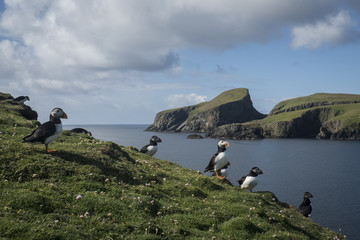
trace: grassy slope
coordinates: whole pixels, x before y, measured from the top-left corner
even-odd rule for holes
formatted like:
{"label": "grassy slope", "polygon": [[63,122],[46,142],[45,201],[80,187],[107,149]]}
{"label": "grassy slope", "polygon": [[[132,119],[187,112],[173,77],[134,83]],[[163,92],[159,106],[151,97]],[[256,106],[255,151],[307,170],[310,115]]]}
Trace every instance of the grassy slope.
{"label": "grassy slope", "polygon": [[[105,142],[66,131],[57,140],[50,144],[50,148],[57,148],[57,152],[45,154],[43,145],[29,145],[21,142],[22,137],[30,133],[35,126],[36,121],[25,120],[14,111],[15,105],[0,104],[0,143],[0,238],[5,239],[183,239],[185,235],[190,239],[254,239],[332,239],[336,236],[342,238],[338,234],[315,224],[309,219],[303,217],[293,208],[288,208],[278,202],[274,195],[269,192],[249,193],[223,182],[216,178],[204,176],[194,171],[182,168],[176,164],[143,155],[133,148],[121,146],[110,142]],[[79,194],[82,198],[76,199]]]}

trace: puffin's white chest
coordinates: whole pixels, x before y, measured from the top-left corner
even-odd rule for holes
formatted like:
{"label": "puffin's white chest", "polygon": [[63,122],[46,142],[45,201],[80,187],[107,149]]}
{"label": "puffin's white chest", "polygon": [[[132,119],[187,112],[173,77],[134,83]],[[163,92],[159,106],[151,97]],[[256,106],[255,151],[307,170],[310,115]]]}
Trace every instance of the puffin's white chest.
{"label": "puffin's white chest", "polygon": [[224,152],[220,152],[216,157],[215,159],[214,170],[217,171],[219,170],[228,164],[227,158],[226,157],[226,153]]}
{"label": "puffin's white chest", "polygon": [[258,183],[258,181],[257,177],[249,176],[248,175],[243,183],[242,182],[241,188],[244,189],[248,189],[252,190]]}
{"label": "puffin's white chest", "polygon": [[48,137],[46,139],[44,142],[44,144],[48,144],[52,141],[56,139],[61,135],[62,129],[62,125],[61,123],[59,124],[55,124],[56,128],[56,130],[55,134]]}
{"label": "puffin's white chest", "polygon": [[146,154],[150,156],[152,156],[156,153],[158,148],[157,145],[151,145],[147,147],[147,150]]}

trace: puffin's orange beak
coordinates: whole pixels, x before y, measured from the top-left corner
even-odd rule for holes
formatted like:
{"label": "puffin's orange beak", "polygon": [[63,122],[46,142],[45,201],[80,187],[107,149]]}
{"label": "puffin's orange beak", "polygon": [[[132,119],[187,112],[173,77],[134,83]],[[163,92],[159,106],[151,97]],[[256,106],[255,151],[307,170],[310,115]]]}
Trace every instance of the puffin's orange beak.
{"label": "puffin's orange beak", "polygon": [[66,113],[64,111],[64,116],[63,114],[62,118],[67,119],[68,118]]}
{"label": "puffin's orange beak", "polygon": [[227,141],[227,147],[231,146],[230,145]]}

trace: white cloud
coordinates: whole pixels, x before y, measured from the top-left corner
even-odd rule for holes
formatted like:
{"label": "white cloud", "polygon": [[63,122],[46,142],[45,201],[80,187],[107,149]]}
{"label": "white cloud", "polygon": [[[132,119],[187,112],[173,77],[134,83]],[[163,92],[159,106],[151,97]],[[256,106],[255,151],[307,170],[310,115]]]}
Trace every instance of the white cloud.
{"label": "white cloud", "polygon": [[291,45],[294,49],[302,47],[311,48],[311,49],[318,48],[324,45],[328,45],[333,46],[353,41],[359,38],[359,31],[355,28],[356,24],[355,22],[351,20],[350,14],[346,11],[340,11],[339,13],[333,16],[328,17],[323,21],[319,21],[313,24],[309,24],[293,28],[292,33],[293,39]]}
{"label": "white cloud", "polygon": [[198,95],[194,93],[189,93],[191,94],[174,94],[167,97],[166,102],[168,103],[168,107],[171,108],[173,108],[185,106],[192,105],[207,101],[208,99],[208,97],[206,96]]}
{"label": "white cloud", "polygon": [[[168,94],[194,91],[204,86],[200,81],[210,81],[205,72],[201,77],[196,71],[197,77],[190,75],[195,69],[185,69],[186,59],[181,55],[185,51],[221,51],[233,48],[242,43],[267,43],[274,39],[281,38],[287,28],[294,26],[309,26],[315,33],[318,22],[325,26],[338,26],[340,37],[328,42],[319,41],[319,44],[342,44],[345,40],[354,39],[349,15],[334,15],[339,9],[338,0],[245,0],[241,1],[235,0],[155,0],[151,1],[135,0],[41,0],[34,1],[22,0],[5,0],[5,10],[0,17],[0,81],[1,91],[6,91],[16,95],[29,95],[32,100],[30,104],[38,111],[42,111],[47,118],[49,109],[57,105],[75,112],[75,107],[85,109],[101,109],[101,116],[107,121],[106,111],[113,115],[113,106],[122,113],[126,111],[155,113],[165,107],[173,107],[194,104],[207,100],[207,97],[195,94]],[[227,64],[215,61],[216,70],[223,73]],[[304,39],[298,46],[309,46],[309,40]],[[348,0],[354,6],[359,6],[355,0]],[[220,91],[217,84],[211,91]],[[306,34],[298,34],[295,39],[299,39]],[[130,114],[123,114],[124,119]],[[328,15],[333,16],[324,21]],[[214,86],[208,83],[205,87]],[[204,71],[214,72],[214,69]],[[331,18],[335,23],[331,25]]]}
{"label": "white cloud", "polygon": [[179,49],[198,47],[203,47],[216,50],[221,50],[233,47],[240,43],[247,42],[256,42],[263,43],[282,35],[283,27],[296,23],[300,24],[318,19],[326,13],[333,12],[336,0],[323,1],[305,0],[275,0],[239,1],[235,0],[225,1],[218,0],[204,1],[175,0],[171,1],[162,0],[150,1],[128,0],[118,1],[108,0],[104,1],[94,0],[60,0],[54,1],[46,0],[36,1],[19,0],[15,1],[5,1],[6,9],[0,23],[0,31],[9,38],[24,45],[31,57],[37,61],[42,69],[57,68],[81,68],[86,69],[160,71],[166,69],[179,69],[180,62]]}

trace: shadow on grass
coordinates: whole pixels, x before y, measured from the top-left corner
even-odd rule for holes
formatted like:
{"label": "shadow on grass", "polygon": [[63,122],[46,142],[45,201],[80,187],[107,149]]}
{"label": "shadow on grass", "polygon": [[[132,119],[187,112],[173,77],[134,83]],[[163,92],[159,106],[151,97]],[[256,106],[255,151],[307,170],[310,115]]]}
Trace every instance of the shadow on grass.
{"label": "shadow on grass", "polygon": [[126,183],[132,183],[133,177],[133,176],[130,171],[129,171],[124,167],[125,168],[114,167],[113,164],[117,162],[115,160],[108,164],[107,163],[90,157],[86,157],[82,155],[62,150],[63,151],[58,151],[50,153],[51,154],[60,158],[64,160],[64,161],[71,162],[82,165],[89,165],[95,167],[99,169],[103,175],[110,177],[115,177],[122,181]]}

